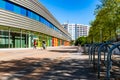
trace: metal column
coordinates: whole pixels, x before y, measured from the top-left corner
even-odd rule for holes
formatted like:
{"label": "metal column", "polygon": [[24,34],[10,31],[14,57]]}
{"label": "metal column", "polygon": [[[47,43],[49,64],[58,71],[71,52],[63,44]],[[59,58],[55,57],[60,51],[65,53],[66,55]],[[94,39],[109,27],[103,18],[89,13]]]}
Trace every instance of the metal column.
{"label": "metal column", "polygon": [[10,28],[8,28],[8,48],[10,48]]}

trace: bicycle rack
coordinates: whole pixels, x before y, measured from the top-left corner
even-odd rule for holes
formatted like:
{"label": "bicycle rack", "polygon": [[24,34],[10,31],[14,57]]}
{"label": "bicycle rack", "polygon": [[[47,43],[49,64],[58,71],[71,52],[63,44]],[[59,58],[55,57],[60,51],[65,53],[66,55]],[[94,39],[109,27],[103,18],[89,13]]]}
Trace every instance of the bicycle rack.
{"label": "bicycle rack", "polygon": [[96,44],[94,43],[93,45],[92,43],[89,49],[89,57],[90,63],[93,63],[93,54],[94,48]]}
{"label": "bicycle rack", "polygon": [[[112,63],[113,65],[112,61],[112,57],[113,51],[114,49],[118,49],[119,50],[119,54],[120,56],[120,43],[113,45],[111,49],[110,47],[110,49],[107,56],[107,66],[106,79],[109,80],[110,80],[110,75],[111,77],[110,71],[112,67]],[[119,63],[118,62],[119,65],[119,69],[120,67],[120,60]],[[120,58],[120,57],[119,57],[119,58]]]}
{"label": "bicycle rack", "polygon": [[104,55],[104,61],[103,62],[106,66],[106,62],[107,58],[106,60],[107,56],[106,58],[107,55],[106,55],[110,49],[110,47],[114,45],[114,44],[111,43],[111,42],[105,42],[107,43],[102,43],[102,45],[100,45],[99,49],[98,47],[98,61],[97,65],[98,75],[98,80],[100,78],[101,66],[101,62],[102,64],[101,59],[101,54],[103,51]]}
{"label": "bicycle rack", "polygon": [[93,49],[93,56],[92,54],[93,58],[92,56],[93,60],[92,58],[93,62],[93,69],[96,70],[96,64],[95,60],[96,62],[95,55],[97,51],[98,53],[98,49],[102,43],[99,43],[95,44],[95,45]]}
{"label": "bicycle rack", "polygon": [[89,51],[88,52],[89,56],[90,64],[93,64],[93,68],[95,69],[95,54],[98,49],[99,45],[102,45],[99,43],[95,43],[93,44],[89,47]]}

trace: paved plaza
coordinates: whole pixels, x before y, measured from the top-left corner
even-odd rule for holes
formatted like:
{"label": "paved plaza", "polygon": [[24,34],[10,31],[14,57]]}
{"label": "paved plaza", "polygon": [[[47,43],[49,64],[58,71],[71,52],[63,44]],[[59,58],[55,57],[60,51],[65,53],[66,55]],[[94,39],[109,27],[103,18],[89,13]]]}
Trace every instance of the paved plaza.
{"label": "paved plaza", "polygon": [[88,55],[82,54],[83,53],[78,53],[77,48],[78,47],[71,46],[63,47],[65,46],[61,46],[59,47],[49,47],[45,50],[44,50],[40,48],[34,49],[30,48],[26,49],[1,49],[0,52],[0,80],[96,80],[96,75],[93,71],[91,67],[89,65]]}

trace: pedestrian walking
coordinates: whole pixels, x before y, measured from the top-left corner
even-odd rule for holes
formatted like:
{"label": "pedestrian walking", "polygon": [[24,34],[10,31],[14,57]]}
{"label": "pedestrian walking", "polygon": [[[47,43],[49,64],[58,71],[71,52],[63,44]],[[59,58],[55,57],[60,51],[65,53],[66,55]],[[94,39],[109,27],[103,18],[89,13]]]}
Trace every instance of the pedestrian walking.
{"label": "pedestrian walking", "polygon": [[42,41],[42,45],[43,49],[46,49],[46,45],[45,41]]}
{"label": "pedestrian walking", "polygon": [[82,48],[80,44],[78,44],[78,53],[82,54],[81,53],[83,52]]}
{"label": "pedestrian walking", "polygon": [[37,42],[34,38],[33,46],[34,50],[35,48],[36,50]]}

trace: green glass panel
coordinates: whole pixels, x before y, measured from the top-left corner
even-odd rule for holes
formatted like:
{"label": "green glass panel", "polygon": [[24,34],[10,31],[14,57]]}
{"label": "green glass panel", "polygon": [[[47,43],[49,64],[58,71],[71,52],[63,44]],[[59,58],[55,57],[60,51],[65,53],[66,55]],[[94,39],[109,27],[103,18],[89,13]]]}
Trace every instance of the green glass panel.
{"label": "green glass panel", "polygon": [[52,37],[50,37],[50,46],[52,46]]}
{"label": "green glass panel", "polygon": [[25,37],[22,37],[22,48],[25,48]]}
{"label": "green glass panel", "polygon": [[60,46],[60,40],[58,38],[58,46]]}
{"label": "green glass panel", "polygon": [[15,36],[15,37],[15,48],[20,48],[20,43],[21,45],[20,38],[21,37]]}
{"label": "green glass panel", "polygon": [[1,30],[0,33],[0,48],[8,48],[8,32],[3,30]]}

